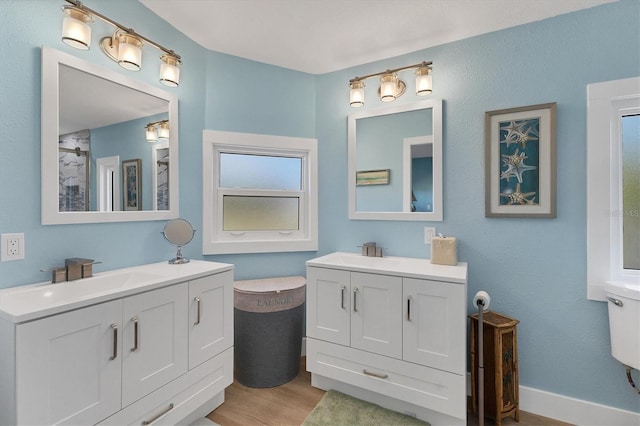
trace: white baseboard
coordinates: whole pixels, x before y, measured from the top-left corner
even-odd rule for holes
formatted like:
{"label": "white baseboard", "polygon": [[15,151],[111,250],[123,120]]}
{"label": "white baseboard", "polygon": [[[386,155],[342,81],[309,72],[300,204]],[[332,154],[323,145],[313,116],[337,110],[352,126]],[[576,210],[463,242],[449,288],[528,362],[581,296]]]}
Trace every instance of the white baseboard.
{"label": "white baseboard", "polygon": [[520,386],[520,408],[524,411],[582,426],[609,426],[613,425],[620,426],[640,426],[640,413],[620,409],[604,405],[569,397],[523,386]]}
{"label": "white baseboard", "polygon": [[[520,409],[527,412],[581,426],[640,426],[640,413],[620,409],[600,404],[561,395],[524,386],[519,386],[519,400]],[[467,376],[467,394],[471,396],[470,372]]]}

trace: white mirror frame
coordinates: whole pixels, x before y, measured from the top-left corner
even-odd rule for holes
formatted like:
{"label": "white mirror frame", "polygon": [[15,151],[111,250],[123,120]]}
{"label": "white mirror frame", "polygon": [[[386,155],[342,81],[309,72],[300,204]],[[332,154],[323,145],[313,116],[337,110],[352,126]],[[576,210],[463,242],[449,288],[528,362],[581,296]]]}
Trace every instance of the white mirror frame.
{"label": "white mirror frame", "polygon": [[[42,85],[41,118],[41,220],[43,225],[62,224],[117,222],[165,220],[179,217],[178,170],[179,159],[178,154],[178,100],[177,96],[159,88],[125,76],[63,52],[42,46]],[[65,65],[167,101],[171,124],[170,131],[170,156],[171,162],[169,184],[169,210],[157,211],[121,211],[103,212],[97,211],[75,212],[59,212],[58,144],[51,142],[59,139],[58,107],[59,103],[59,64]]]}
{"label": "white mirror frame", "polygon": [[[443,221],[443,202],[442,133],[442,99],[431,99],[409,104],[399,105],[351,113],[348,118],[348,165],[349,219],[370,220],[437,221]],[[359,119],[431,108],[433,126],[432,130],[433,148],[433,212],[361,212],[356,210],[356,157],[357,153],[356,146],[356,124]],[[400,144],[397,149],[402,150],[403,148]]]}

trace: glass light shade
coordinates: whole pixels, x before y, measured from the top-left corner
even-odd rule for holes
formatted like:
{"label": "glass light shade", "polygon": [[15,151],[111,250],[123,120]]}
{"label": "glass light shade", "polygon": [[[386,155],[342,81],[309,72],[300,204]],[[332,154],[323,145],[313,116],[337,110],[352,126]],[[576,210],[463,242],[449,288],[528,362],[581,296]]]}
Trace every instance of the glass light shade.
{"label": "glass light shade", "polygon": [[156,142],[158,139],[158,135],[156,129],[154,125],[148,125],[146,128],[145,134],[146,138],[146,141],[152,143],[152,142]]}
{"label": "glass light shade", "polygon": [[119,65],[128,70],[137,71],[141,69],[142,51],[142,41],[137,37],[130,34],[119,34],[118,61]]}
{"label": "glass light shade", "polygon": [[64,6],[63,9],[65,15],[63,19],[62,32],[62,41],[67,44],[75,48],[83,50],[87,50],[90,48],[92,28],[89,24],[92,20],[92,16],[81,9],[73,6]]}
{"label": "glass light shade", "polygon": [[161,61],[160,70],[160,82],[168,86],[172,87],[176,87],[179,85],[180,67],[179,69],[180,61],[175,56],[169,55],[164,55],[160,57]]}
{"label": "glass light shade", "polygon": [[432,93],[432,82],[431,69],[428,67],[420,67],[416,69],[416,94],[420,96],[428,95]]}
{"label": "glass light shade", "polygon": [[380,79],[380,97],[381,101],[386,102],[390,102],[395,100],[397,96],[398,88],[398,79],[396,74],[383,74]]}
{"label": "glass light shade", "polygon": [[159,124],[159,127],[157,135],[159,139],[169,139],[170,133],[170,128],[169,123],[168,121],[164,121]]}
{"label": "glass light shade", "polygon": [[350,83],[350,105],[353,107],[360,107],[364,106],[364,90],[365,84],[361,81],[354,81]]}

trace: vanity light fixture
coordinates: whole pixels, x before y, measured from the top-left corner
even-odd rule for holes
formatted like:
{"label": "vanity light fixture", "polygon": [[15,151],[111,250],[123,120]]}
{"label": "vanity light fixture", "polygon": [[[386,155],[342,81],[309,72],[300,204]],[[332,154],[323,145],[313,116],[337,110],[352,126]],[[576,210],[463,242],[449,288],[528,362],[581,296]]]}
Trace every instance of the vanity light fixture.
{"label": "vanity light fixture", "polygon": [[63,11],[65,15],[63,19],[62,36],[62,41],[67,44],[75,48],[83,50],[87,50],[90,48],[92,28],[89,24],[93,19],[91,15],[80,8],[73,6],[63,6]]}
{"label": "vanity light fixture", "polygon": [[142,48],[144,44],[150,45],[163,52],[160,67],[160,82],[168,86],[175,87],[179,85],[179,81],[181,58],[177,53],[149,39],[97,12],[85,6],[79,0],[64,0],[72,6],[63,5],[63,11],[65,15],[63,22],[62,37],[63,42],[78,49],[89,50],[91,41],[91,28],[89,24],[96,17],[117,28],[112,36],[103,37],[100,41],[101,50],[111,59],[117,62],[125,69],[136,71],[140,70],[142,65]]}
{"label": "vanity light fixture", "polygon": [[160,139],[169,139],[170,135],[170,131],[169,120],[162,120],[154,122],[148,123],[145,127],[145,133],[146,141],[151,143],[156,142]]}
{"label": "vanity light fixture", "polygon": [[157,142],[158,138],[158,135],[157,130],[155,126],[149,123],[146,127],[145,133],[146,141],[152,143]]}
{"label": "vanity light fixture", "polygon": [[380,77],[380,84],[378,92],[381,101],[385,102],[389,102],[393,101],[404,94],[406,90],[406,85],[404,81],[398,78],[398,72],[415,68],[416,80],[415,79],[416,95],[422,96],[427,95],[432,93],[432,79],[431,75],[432,67],[432,62],[423,62],[416,64],[367,75],[362,77],[356,77],[350,80],[350,105],[353,107],[360,107],[364,106],[364,89],[365,85],[364,80],[374,77]]}
{"label": "vanity light fixture", "polygon": [[170,135],[170,129],[168,120],[164,120],[159,123],[158,134],[158,138],[161,139],[169,139]]}

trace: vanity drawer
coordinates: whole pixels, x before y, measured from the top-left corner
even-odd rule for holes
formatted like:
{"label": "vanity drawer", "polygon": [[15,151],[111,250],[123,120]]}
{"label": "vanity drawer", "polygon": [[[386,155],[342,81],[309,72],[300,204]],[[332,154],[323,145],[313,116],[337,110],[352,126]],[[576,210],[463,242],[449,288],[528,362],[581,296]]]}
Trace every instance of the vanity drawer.
{"label": "vanity drawer", "polygon": [[451,373],[347,347],[313,339],[307,339],[307,370],[313,373],[353,385],[397,399],[459,418],[466,418],[466,387],[465,376]]}
{"label": "vanity drawer", "polygon": [[[161,425],[173,425],[177,424],[195,410],[214,397],[233,382],[233,348],[229,348],[219,355],[198,366],[172,382],[132,404],[100,423],[102,425],[121,425],[125,424],[138,425],[146,424]],[[212,412],[216,407],[211,407]]]}

